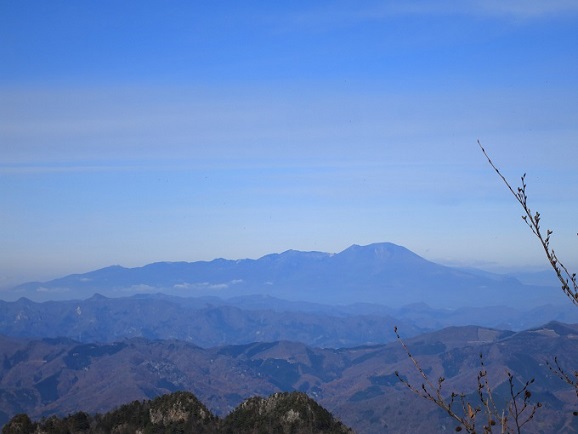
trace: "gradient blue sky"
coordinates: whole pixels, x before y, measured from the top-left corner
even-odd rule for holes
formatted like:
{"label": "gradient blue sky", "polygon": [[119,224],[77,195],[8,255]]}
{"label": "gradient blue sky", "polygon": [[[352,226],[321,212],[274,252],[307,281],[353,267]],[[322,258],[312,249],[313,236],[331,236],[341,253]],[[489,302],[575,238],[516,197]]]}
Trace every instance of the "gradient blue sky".
{"label": "gradient blue sky", "polygon": [[578,2],[570,0],[350,1],[319,2],[157,1],[18,0],[0,1],[0,287],[31,279],[46,279],[114,264],[137,266],[152,262],[252,258],[289,249],[338,252],[353,244],[389,241],[405,246],[428,259],[452,265],[471,265],[493,270],[528,266],[546,268],[542,252],[521,220],[520,209],[488,165],[475,142],[479,138],[505,174],[515,182],[526,171],[531,204],[543,214],[543,224],[555,230],[553,244],[570,265],[578,264]]}

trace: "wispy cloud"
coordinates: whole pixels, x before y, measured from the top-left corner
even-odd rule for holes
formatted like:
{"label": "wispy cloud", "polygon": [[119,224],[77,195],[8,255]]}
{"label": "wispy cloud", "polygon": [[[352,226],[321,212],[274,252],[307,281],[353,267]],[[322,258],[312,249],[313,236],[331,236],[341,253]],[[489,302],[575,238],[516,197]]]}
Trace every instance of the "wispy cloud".
{"label": "wispy cloud", "polygon": [[116,164],[102,165],[81,165],[77,164],[67,165],[58,164],[40,165],[29,165],[23,164],[21,165],[0,165],[0,174],[11,175],[22,175],[45,174],[68,173],[82,173],[91,172],[95,173],[104,172],[125,172],[130,171],[143,170],[144,168],[140,166],[114,165]]}
{"label": "wispy cloud", "polygon": [[[1,173],[134,171],[169,168],[222,167],[232,163],[237,168],[287,167],[362,163],[395,160],[396,164],[439,161],[448,151],[455,155],[458,150],[447,137],[489,140],[493,137],[477,137],[478,131],[491,131],[493,136],[527,130],[527,125],[532,124],[532,135],[539,138],[540,130],[545,127],[553,142],[554,132],[573,134],[576,109],[567,91],[536,95],[525,91],[492,93],[484,90],[444,92],[428,94],[421,92],[398,94],[384,91],[371,94],[351,92],[327,94],[317,88],[313,95],[297,97],[281,90],[260,91],[248,88],[243,95],[220,93],[197,95],[191,90],[181,101],[171,92],[154,89],[145,89],[95,97],[98,90],[79,90],[75,93],[82,103],[66,104],[58,92],[26,95],[13,90],[11,99],[16,110],[9,110],[7,100],[0,125]],[[562,147],[567,139],[556,137]],[[548,164],[541,156],[539,164]]]}
{"label": "wispy cloud", "polygon": [[471,0],[462,2],[470,5],[470,12],[476,14],[485,14],[499,16],[509,16],[519,18],[539,18],[564,15],[569,13],[578,14],[578,2],[571,0],[551,0],[547,1],[537,0]]}
{"label": "wispy cloud", "polygon": [[521,19],[540,19],[571,14],[578,14],[578,2],[571,0],[553,0],[549,1],[533,0],[430,0],[382,1],[378,2],[373,1],[348,2],[337,5],[333,4],[327,7],[313,7],[308,10],[288,15],[289,22],[299,26],[303,26],[319,30],[333,26],[354,25],[369,21],[377,21],[394,17],[418,15],[447,16],[464,15],[486,17]]}
{"label": "wispy cloud", "polygon": [[196,291],[205,290],[212,290],[216,291],[223,290],[229,288],[231,284],[241,283],[243,280],[236,280],[226,283],[218,283],[212,284],[207,282],[193,283],[189,283],[187,282],[173,285],[173,289],[184,290],[192,290]]}
{"label": "wispy cloud", "polygon": [[578,13],[578,3],[571,0],[553,0],[549,1],[533,0],[463,0],[459,1],[447,0],[439,0],[435,1],[425,0],[411,0],[403,2],[388,2],[383,6],[382,13],[397,14],[462,14],[477,15],[510,16],[524,18],[532,17],[537,18],[555,15],[565,14],[571,12]]}

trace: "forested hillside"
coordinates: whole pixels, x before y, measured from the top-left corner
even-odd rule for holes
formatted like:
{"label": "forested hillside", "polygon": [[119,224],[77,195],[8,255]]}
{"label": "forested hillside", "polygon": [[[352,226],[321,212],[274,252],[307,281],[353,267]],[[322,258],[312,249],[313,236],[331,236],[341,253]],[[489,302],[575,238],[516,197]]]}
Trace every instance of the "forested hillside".
{"label": "forested hillside", "polygon": [[81,411],[62,417],[53,416],[39,421],[32,421],[27,414],[20,414],[11,419],[2,429],[2,434],[50,434],[73,433],[97,434],[170,433],[225,434],[278,433],[305,434],[347,434],[353,432],[305,394],[297,392],[287,393],[277,393],[267,398],[252,398],[242,403],[223,420],[211,413],[191,392],[176,392],[161,396],[153,400],[134,401],[104,414],[91,415]]}
{"label": "forested hillside", "polygon": [[[382,345],[337,349],[311,347],[301,343],[283,341],[203,348],[182,341],[135,338],[112,343],[83,343],[68,339],[46,339],[36,340],[2,337],[0,341],[0,417],[3,424],[18,413],[27,413],[34,421],[57,415],[61,417],[81,411],[88,414],[105,413],[128,402],[148,400],[179,391],[192,392],[216,416],[224,418],[248,398],[283,392],[299,391],[305,393],[358,433],[390,433],[441,432],[456,425],[446,414],[427,402],[414,396],[396,377],[396,372],[418,386],[422,381],[399,342]],[[453,392],[476,398],[476,378],[480,370],[480,353],[485,356],[486,368],[497,398],[506,399],[509,393],[507,371],[513,374],[517,385],[535,378],[530,388],[532,402],[541,402],[541,407],[524,432],[570,432],[578,427],[578,418],[571,416],[576,409],[576,398],[573,388],[562,381],[546,367],[556,355],[562,366],[570,369],[578,358],[578,326],[553,322],[540,327],[517,332],[472,326],[447,328],[433,333],[421,335],[405,340],[412,354],[434,381],[441,375],[445,378],[443,392],[448,396]]]}

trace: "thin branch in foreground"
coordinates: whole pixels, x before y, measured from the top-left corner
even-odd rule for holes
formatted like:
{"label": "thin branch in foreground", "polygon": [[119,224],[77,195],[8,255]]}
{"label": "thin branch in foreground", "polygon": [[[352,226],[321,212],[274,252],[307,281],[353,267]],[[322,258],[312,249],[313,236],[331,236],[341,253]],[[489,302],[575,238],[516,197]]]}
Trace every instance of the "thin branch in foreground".
{"label": "thin branch in foreground", "polygon": [[393,327],[398,340],[420,376],[423,380],[421,387],[417,387],[401,376],[397,370],[395,376],[412,392],[421,397],[432,402],[459,423],[455,430],[459,432],[463,430],[471,434],[476,434],[480,425],[483,434],[490,434],[494,432],[520,434],[523,426],[533,419],[537,409],[541,407],[541,403],[531,404],[530,401],[532,394],[529,388],[535,380],[526,381],[520,389],[516,390],[514,376],[507,370],[510,397],[504,408],[499,409],[494,398],[494,392],[488,381],[488,373],[483,360],[484,355],[480,354],[480,362],[481,368],[477,377],[477,394],[479,398],[479,404],[474,404],[466,399],[466,394],[453,392],[445,396],[442,390],[445,378],[440,376],[435,384],[428,376],[400,336],[397,327]]}
{"label": "thin branch in foreground", "polygon": [[[568,374],[565,369],[561,366],[560,361],[556,355],[554,358],[554,365],[548,361],[545,362],[550,371],[563,381],[573,387],[577,398],[578,398],[578,371],[574,371],[573,375]],[[578,411],[573,411],[574,416],[578,416]]]}
{"label": "thin branch in foreground", "polygon": [[532,212],[528,204],[528,198],[526,192],[527,185],[525,181],[526,173],[521,178],[521,186],[515,190],[493,162],[479,141],[477,142],[488,162],[505,184],[517,201],[522,207],[525,213],[522,218],[540,242],[548,260],[560,282],[564,294],[571,300],[574,305],[578,306],[578,286],[576,273],[571,274],[564,264],[561,263],[554,250],[550,245],[550,238],[554,231],[547,229],[544,236],[540,225],[541,217],[539,212]]}

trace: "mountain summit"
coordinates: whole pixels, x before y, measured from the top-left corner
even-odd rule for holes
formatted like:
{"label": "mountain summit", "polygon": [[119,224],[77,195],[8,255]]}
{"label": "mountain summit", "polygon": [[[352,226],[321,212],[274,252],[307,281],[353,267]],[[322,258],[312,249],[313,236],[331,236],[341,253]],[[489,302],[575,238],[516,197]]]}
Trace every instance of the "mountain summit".
{"label": "mountain summit", "polygon": [[550,290],[524,285],[515,279],[487,273],[477,273],[440,265],[427,260],[405,248],[391,243],[376,243],[365,246],[353,245],[338,254],[289,250],[279,254],[270,254],[255,260],[248,259],[236,260],[216,259],[212,261],[182,262],[159,262],[135,268],[113,266],[83,274],[74,274],[47,282],[31,282],[15,288],[5,295],[13,299],[23,296],[36,300],[86,298],[97,292],[108,297],[116,297],[139,293],[159,292],[183,296],[206,296],[231,297],[258,294],[269,295],[280,298],[329,304],[346,304],[364,302],[396,306],[418,302],[423,302],[435,307],[452,308],[464,306],[485,306],[514,303],[519,306],[531,306],[543,302]]}

